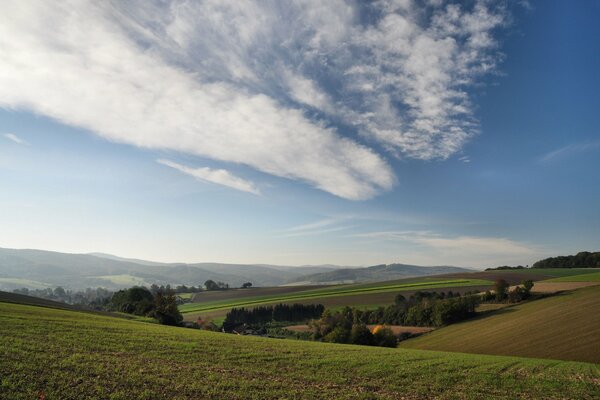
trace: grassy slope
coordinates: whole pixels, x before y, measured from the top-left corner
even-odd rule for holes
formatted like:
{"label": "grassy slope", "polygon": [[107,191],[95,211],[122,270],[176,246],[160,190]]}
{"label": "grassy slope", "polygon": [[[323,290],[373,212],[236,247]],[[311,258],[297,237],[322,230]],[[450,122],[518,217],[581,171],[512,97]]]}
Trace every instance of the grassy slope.
{"label": "grassy slope", "polygon": [[[557,278],[550,279],[545,282],[600,282],[600,272],[595,272],[593,273],[584,274],[569,276],[565,276]],[[594,271],[598,271],[595,268]]]}
{"label": "grassy slope", "polygon": [[600,286],[594,286],[541,299],[502,309],[489,316],[445,327],[420,337],[403,342],[401,346],[407,348],[413,348],[487,354],[509,355],[583,361],[600,363],[600,290]]}
{"label": "grassy slope", "polygon": [[5,303],[0,303],[0,398],[18,400],[36,398],[42,390],[48,399],[176,399],[199,398],[244,399],[309,399],[332,398],[340,399],[411,398],[535,398],[556,399],[568,397],[583,399],[594,399],[599,393],[600,370],[598,365],[570,362],[560,362],[530,359],[367,347],[247,337],[155,325],[77,312]]}

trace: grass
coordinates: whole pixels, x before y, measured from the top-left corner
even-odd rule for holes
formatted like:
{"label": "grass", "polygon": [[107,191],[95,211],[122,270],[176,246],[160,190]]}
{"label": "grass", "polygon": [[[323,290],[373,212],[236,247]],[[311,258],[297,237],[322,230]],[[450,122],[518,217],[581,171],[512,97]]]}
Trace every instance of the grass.
{"label": "grass", "polygon": [[[509,270],[505,273],[518,273],[526,275],[529,274],[538,274],[551,276],[556,277],[567,277],[585,274],[598,271],[598,269],[582,268],[529,268],[531,269],[513,270]],[[499,271],[493,271],[496,272],[501,272]]]}
{"label": "grass", "polygon": [[49,399],[179,399],[202,398],[241,399],[431,399],[530,398],[561,399],[565,398],[592,399],[599,395],[600,366],[591,364],[532,359],[342,345],[240,336],[156,325],[78,312],[0,302],[0,398],[17,400],[38,398],[41,392]]}
{"label": "grass", "polygon": [[473,353],[507,355],[582,361],[600,363],[600,290],[600,286],[593,286],[505,308],[491,313],[491,315],[448,326],[414,339],[401,343],[401,347],[434,350],[440,350]]}
{"label": "grass", "polygon": [[450,287],[459,287],[485,285],[491,285],[492,282],[483,280],[463,279],[441,280],[423,280],[416,282],[405,282],[399,283],[393,282],[384,282],[355,285],[344,285],[334,286],[322,289],[315,289],[289,294],[250,297],[243,299],[234,298],[200,303],[190,303],[180,306],[181,313],[187,313],[228,309],[235,307],[244,307],[281,302],[289,302],[303,300],[311,300],[316,301],[323,298],[343,296],[355,296],[370,293],[379,293],[398,292],[403,290],[438,289]]}
{"label": "grass", "polygon": [[2,283],[7,286],[14,287],[14,286],[27,287],[37,289],[43,289],[53,286],[47,283],[26,279],[16,278],[0,278],[0,287]]}
{"label": "grass", "polygon": [[[557,278],[549,279],[544,282],[600,282],[600,272],[595,272],[593,273],[582,274],[571,276],[565,276]],[[595,268],[594,271],[598,271]]]}

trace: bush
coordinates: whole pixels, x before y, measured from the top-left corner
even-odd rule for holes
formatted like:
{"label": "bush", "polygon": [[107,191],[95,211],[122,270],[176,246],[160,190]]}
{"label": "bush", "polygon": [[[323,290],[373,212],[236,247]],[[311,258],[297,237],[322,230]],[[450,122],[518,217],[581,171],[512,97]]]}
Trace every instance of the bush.
{"label": "bush", "polygon": [[349,343],[350,339],[351,331],[345,327],[340,325],[334,328],[333,330],[323,337],[323,340],[327,342],[338,343]]}
{"label": "bush", "polygon": [[352,327],[350,337],[350,343],[360,345],[374,345],[374,339],[373,335],[366,325],[362,324],[354,324]]}
{"label": "bush", "polygon": [[373,337],[374,344],[377,346],[388,347],[396,347],[397,343],[397,340],[391,329],[387,327],[382,327],[382,328],[375,330]]}

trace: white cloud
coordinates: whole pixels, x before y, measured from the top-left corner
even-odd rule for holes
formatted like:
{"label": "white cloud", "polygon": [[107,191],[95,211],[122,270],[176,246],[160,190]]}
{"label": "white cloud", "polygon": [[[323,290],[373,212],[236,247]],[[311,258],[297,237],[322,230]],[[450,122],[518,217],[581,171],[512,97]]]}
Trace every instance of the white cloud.
{"label": "white cloud", "polygon": [[576,155],[597,149],[600,149],[600,141],[590,141],[592,142],[578,143],[573,143],[553,151],[547,153],[539,158],[539,162],[543,163],[547,163],[556,161]]}
{"label": "white cloud", "polygon": [[168,149],[248,166],[272,175],[298,180],[335,195],[352,200],[367,199],[393,187],[396,177],[384,157],[357,141],[354,130],[371,143],[378,143],[396,155],[423,159],[448,158],[478,131],[466,90],[483,74],[493,70],[497,61],[493,31],[504,22],[504,11],[489,1],[476,1],[472,6],[432,4],[424,11],[410,1],[363,3],[338,1],[260,2],[182,1],[160,2],[25,2],[3,1],[0,22],[0,107],[30,110],[91,131],[107,139],[146,148]]}
{"label": "white cloud", "polygon": [[28,143],[27,142],[16,135],[12,133],[6,133],[2,135],[7,139],[17,144],[24,145],[28,145]]}
{"label": "white cloud", "polygon": [[213,169],[206,167],[193,168],[164,159],[159,159],[157,162],[175,169],[186,174],[190,175],[199,180],[213,183],[242,191],[251,193],[256,195],[260,195],[260,192],[253,182],[240,178],[224,169]]}

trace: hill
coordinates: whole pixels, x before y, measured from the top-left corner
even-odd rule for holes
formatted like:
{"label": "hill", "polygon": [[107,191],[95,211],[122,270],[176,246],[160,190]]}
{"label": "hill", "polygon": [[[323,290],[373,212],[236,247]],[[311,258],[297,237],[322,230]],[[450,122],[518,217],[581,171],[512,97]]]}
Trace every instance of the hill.
{"label": "hill", "polygon": [[600,347],[597,342],[600,337],[600,313],[596,312],[600,307],[600,286],[594,286],[560,294],[554,296],[517,305],[493,312],[492,315],[448,326],[414,339],[403,342],[400,346],[408,348],[451,351],[484,354],[508,355],[582,361],[600,363]]}
{"label": "hill", "polygon": [[548,361],[544,360],[344,345],[250,337],[164,326],[76,312],[0,302],[0,374],[2,378],[0,397],[14,400],[38,398],[42,395],[49,398],[172,399],[176,398],[267,399],[293,398],[298,399],[334,398],[339,399],[407,399],[496,398],[501,399],[530,398],[563,399],[567,393],[571,398],[592,399],[598,392],[599,366],[585,363]]}
{"label": "hill", "polygon": [[342,268],[331,271],[302,276],[295,279],[291,282],[300,282],[330,284],[383,281],[414,277],[454,273],[474,272],[472,270],[448,266],[438,266],[426,267],[413,265],[399,264],[384,264],[369,267],[357,268]]}
{"label": "hill", "polygon": [[174,263],[170,264],[123,258],[102,254],[74,254],[28,249],[10,249],[0,248],[0,289],[9,290],[23,287],[38,288],[61,286],[73,289],[79,289],[98,286],[115,289],[137,285],[149,285],[155,283],[161,285],[200,285],[209,279],[226,282],[233,286],[239,286],[243,283],[249,281],[258,286],[271,286],[280,285],[305,274],[334,270],[332,266],[313,266],[296,267],[236,264],[202,263],[192,264]]}

